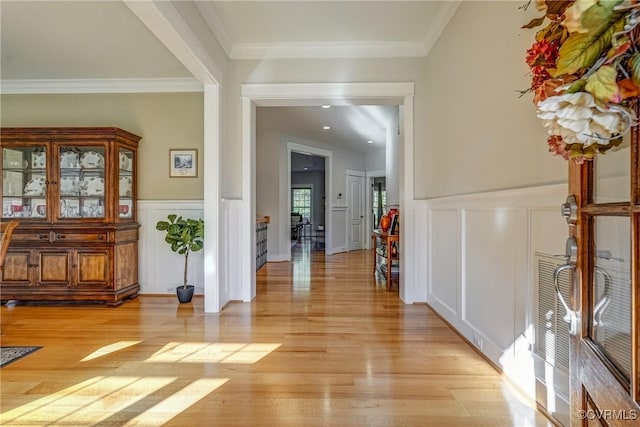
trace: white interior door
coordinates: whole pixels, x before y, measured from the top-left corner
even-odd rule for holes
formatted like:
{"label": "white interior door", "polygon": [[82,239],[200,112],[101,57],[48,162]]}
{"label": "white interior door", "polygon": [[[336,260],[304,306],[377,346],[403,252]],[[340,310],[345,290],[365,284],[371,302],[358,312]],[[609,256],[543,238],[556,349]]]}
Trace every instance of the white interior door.
{"label": "white interior door", "polygon": [[364,200],[365,196],[364,189],[364,173],[361,175],[347,175],[347,201],[348,207],[347,211],[348,217],[348,250],[359,250],[363,248],[364,222]]}

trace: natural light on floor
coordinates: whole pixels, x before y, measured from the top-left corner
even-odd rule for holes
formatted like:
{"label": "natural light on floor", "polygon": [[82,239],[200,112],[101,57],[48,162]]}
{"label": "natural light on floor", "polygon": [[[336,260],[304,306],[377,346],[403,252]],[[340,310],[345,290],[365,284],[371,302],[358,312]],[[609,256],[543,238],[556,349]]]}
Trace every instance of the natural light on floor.
{"label": "natural light on floor", "polygon": [[119,341],[121,342],[114,343],[110,345],[102,347],[91,354],[82,359],[81,362],[84,362],[99,358],[106,355],[116,352],[125,348],[130,347],[136,345],[140,343],[140,341]]}
{"label": "natural light on floor", "polygon": [[[158,426],[167,422],[227,382],[229,378],[201,378],[188,383],[177,376],[96,376],[0,414],[0,425],[85,425],[108,424],[131,426]],[[167,363],[167,367],[153,368],[155,372],[171,372],[170,363],[199,363],[204,364],[219,363],[254,364],[282,345],[278,343],[218,343],[196,342],[170,342],[141,363]],[[140,343],[139,341],[121,341],[100,348],[81,360],[85,362],[100,358]]]}
{"label": "natural light on floor", "polygon": [[135,418],[129,420],[130,425],[158,426],[167,421],[225,383],[229,379],[223,378],[207,378],[195,381],[152,406],[143,402],[147,400],[155,403],[158,399],[152,395],[178,379],[174,377],[147,377],[115,376],[111,377],[98,376],[90,379],[4,413],[0,415],[0,425],[93,425],[104,421],[116,422],[120,425],[136,414]]}
{"label": "natural light on floor", "polygon": [[249,364],[255,363],[278,348],[282,344],[268,343],[214,343],[172,342],[167,344],[160,350],[147,359],[146,362],[163,363],[226,363]]}

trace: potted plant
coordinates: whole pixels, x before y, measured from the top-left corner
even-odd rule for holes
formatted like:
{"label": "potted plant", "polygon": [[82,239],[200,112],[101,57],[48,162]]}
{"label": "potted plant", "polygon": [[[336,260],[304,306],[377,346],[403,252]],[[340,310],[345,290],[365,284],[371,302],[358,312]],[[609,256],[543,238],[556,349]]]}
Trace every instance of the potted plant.
{"label": "potted plant", "polygon": [[201,219],[196,220],[172,214],[167,217],[169,221],[158,221],[156,225],[156,229],[162,231],[166,231],[165,241],[169,244],[172,251],[184,256],[184,269],[183,284],[175,289],[180,303],[190,302],[193,296],[194,290],[194,286],[187,283],[188,260],[190,253],[198,251],[203,248],[204,230],[204,221]]}

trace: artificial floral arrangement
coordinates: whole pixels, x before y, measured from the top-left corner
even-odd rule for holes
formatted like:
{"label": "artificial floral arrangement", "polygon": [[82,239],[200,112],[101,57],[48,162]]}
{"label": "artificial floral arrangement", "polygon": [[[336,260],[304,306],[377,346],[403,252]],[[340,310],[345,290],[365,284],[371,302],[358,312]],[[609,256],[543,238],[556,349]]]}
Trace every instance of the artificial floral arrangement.
{"label": "artificial floral arrangement", "polygon": [[581,163],[620,144],[624,136],[636,122],[636,117],[631,107],[631,99],[640,94],[640,58],[639,45],[640,3],[636,0],[578,0],[572,1],[536,0],[537,8],[545,13],[521,28],[536,28],[548,21],[547,25],[536,33],[535,42],[527,51],[526,62],[531,70],[532,80],[531,87],[523,92],[533,92],[538,116],[550,135],[547,140],[550,153]]}

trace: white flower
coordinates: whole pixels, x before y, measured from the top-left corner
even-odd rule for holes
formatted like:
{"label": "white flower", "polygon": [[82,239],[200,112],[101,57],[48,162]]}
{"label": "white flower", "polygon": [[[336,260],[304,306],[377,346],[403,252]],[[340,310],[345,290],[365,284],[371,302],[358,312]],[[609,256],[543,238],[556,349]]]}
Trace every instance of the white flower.
{"label": "white flower", "polygon": [[608,145],[610,141],[626,133],[635,119],[633,112],[626,108],[616,104],[609,104],[605,107],[597,105],[592,95],[586,91],[549,97],[537,104],[537,114],[551,135],[560,135],[567,144],[582,144],[586,147],[595,144]]}

